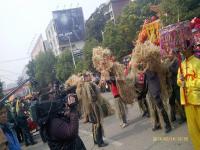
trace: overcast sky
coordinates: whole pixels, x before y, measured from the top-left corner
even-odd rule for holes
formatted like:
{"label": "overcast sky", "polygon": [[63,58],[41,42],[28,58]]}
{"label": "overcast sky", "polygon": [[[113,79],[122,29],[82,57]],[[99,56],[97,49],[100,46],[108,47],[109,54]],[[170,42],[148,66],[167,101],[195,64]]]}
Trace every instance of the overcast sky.
{"label": "overcast sky", "polygon": [[[18,76],[20,75],[24,67],[30,59],[30,47],[34,46],[32,41],[41,33],[45,34],[44,33],[45,29],[49,22],[52,17],[52,11],[55,10],[67,8],[73,8],[78,6],[83,8],[83,11],[85,20],[90,16],[99,5],[109,0],[1,0],[0,11],[0,17],[1,21],[0,22],[0,79],[6,83],[10,83],[16,81]],[[14,61],[17,59],[19,61]]]}

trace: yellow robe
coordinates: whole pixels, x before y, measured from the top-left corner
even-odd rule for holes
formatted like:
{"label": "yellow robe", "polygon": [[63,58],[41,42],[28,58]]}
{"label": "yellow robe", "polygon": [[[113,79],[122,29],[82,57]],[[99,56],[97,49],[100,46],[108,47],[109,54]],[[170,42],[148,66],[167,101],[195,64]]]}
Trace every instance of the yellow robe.
{"label": "yellow robe", "polygon": [[200,150],[200,59],[197,58],[193,56],[190,57],[184,61],[183,61],[181,65],[185,83],[185,95],[184,97],[183,89],[181,86],[181,82],[180,78],[181,76],[180,69],[179,67],[177,82],[180,87],[181,100],[181,104],[184,105],[186,114],[188,129],[193,145],[195,150]]}
{"label": "yellow robe", "polygon": [[[200,59],[197,58],[193,56],[191,56],[191,57],[184,61],[183,61],[181,65],[183,73],[185,79],[186,91],[186,95],[188,103],[188,104],[199,105],[200,105]],[[183,88],[181,88],[181,104],[184,105],[186,104],[186,100],[185,100],[183,92]],[[177,82],[179,86],[181,86],[180,73],[180,69],[179,67]]]}

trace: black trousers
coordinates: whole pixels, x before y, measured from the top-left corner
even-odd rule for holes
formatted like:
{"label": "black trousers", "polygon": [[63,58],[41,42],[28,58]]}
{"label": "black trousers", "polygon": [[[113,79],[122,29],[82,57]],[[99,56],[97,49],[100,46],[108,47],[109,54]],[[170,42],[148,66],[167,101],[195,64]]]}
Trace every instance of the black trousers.
{"label": "black trousers", "polygon": [[100,145],[104,143],[103,138],[103,132],[102,125],[98,123],[99,124],[92,124],[92,130],[93,136],[94,144]]}
{"label": "black trousers", "polygon": [[143,113],[147,113],[150,114],[149,111],[149,109],[146,98],[146,94],[145,97],[141,95],[139,95],[138,98],[138,104],[140,108],[143,112]]}
{"label": "black trousers", "polygon": [[[167,126],[171,126],[170,123],[168,115],[164,107],[163,102],[160,95],[161,94],[151,95],[151,92],[150,95],[152,97],[151,100],[153,105],[155,106],[157,106],[153,108],[155,120],[154,121],[154,126],[159,125],[160,125],[159,114],[158,116],[158,111],[159,110],[160,111],[166,126],[167,128]],[[156,110],[158,109],[157,108],[159,109],[158,110]]]}
{"label": "black trousers", "polygon": [[[179,89],[178,85],[174,84],[173,86],[172,84],[172,93],[169,99],[170,109],[171,120],[176,120],[176,111],[177,113],[176,109],[177,110],[176,108],[178,108],[178,111],[180,115],[181,119],[185,119],[185,113],[183,108],[180,103],[180,87]],[[177,106],[176,104],[177,101]]]}
{"label": "black trousers", "polygon": [[26,145],[29,144],[33,144],[34,142],[32,134],[31,134],[28,126],[28,122],[25,120],[22,121],[21,120],[19,124],[23,134],[24,140]]}
{"label": "black trousers", "polygon": [[18,140],[20,141],[18,142],[23,142],[24,140],[23,132],[22,131],[20,127],[18,126],[20,125],[15,125],[15,129],[14,127]]}

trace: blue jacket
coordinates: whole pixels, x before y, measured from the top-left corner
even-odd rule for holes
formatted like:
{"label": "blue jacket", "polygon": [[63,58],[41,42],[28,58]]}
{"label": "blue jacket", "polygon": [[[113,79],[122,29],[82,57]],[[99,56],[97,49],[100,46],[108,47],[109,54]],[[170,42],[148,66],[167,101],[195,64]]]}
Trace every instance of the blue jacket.
{"label": "blue jacket", "polygon": [[7,125],[0,124],[0,127],[3,131],[7,139],[8,143],[9,150],[21,150],[21,147],[17,138],[17,137],[10,124],[5,124]]}

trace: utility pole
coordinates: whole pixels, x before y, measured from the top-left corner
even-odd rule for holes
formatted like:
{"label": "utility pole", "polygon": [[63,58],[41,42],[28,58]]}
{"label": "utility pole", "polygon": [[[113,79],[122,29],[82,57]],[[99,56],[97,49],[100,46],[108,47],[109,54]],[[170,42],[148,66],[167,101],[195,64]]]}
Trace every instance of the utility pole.
{"label": "utility pole", "polygon": [[65,36],[67,36],[70,46],[71,53],[74,66],[76,69],[76,65],[74,56],[71,42],[70,37],[71,34],[72,36],[72,32],[68,32],[70,33],[65,33]]}

